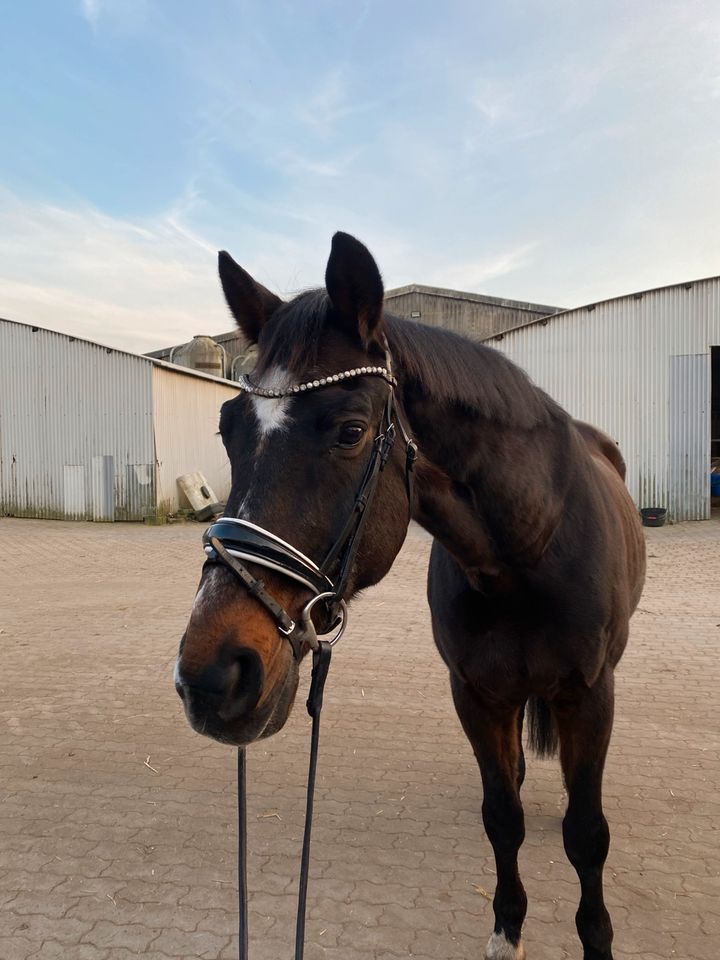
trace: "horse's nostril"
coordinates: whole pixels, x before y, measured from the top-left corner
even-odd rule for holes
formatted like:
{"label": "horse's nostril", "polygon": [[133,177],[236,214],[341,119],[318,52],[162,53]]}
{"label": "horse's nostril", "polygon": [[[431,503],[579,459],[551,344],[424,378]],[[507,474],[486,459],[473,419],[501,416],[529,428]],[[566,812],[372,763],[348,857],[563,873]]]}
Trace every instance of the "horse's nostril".
{"label": "horse's nostril", "polygon": [[179,668],[176,674],[176,689],[182,699],[192,704],[194,709],[209,710],[215,712],[224,719],[234,719],[251,710],[256,706],[263,689],[264,673],[262,662],[258,654],[250,648],[226,648],[218,662],[194,672],[186,672]]}
{"label": "horse's nostril", "polygon": [[229,682],[227,707],[224,713],[234,718],[254,708],[262,692],[264,677],[264,672],[262,662],[258,654],[254,650],[247,648],[241,648],[234,651],[234,660],[229,669]]}
{"label": "horse's nostril", "polygon": [[212,698],[224,698],[228,692],[231,680],[227,665],[213,665],[188,675],[183,675],[182,683],[187,690],[200,693],[205,696]]}

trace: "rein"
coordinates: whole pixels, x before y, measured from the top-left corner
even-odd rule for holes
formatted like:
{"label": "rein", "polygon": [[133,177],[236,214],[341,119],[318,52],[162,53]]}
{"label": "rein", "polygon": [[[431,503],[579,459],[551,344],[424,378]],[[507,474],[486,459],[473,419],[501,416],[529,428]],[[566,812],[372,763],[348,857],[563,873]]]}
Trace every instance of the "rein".
{"label": "rein", "polygon": [[[224,565],[265,609],[274,621],[280,634],[290,643],[295,660],[299,662],[305,649],[312,649],[313,661],[307,708],[312,720],[312,727],[295,939],[295,960],[303,960],[306,909],[314,796],[319,740],[320,715],[333,646],[341,638],[347,623],[347,609],[344,597],[380,476],[391,455],[399,429],[406,447],[405,479],[408,507],[412,512],[414,468],[418,450],[405,427],[396,407],[394,389],[397,384],[388,351],[385,366],[360,367],[283,389],[268,389],[255,385],[244,375],[238,383],[246,393],[266,398],[292,397],[360,376],[378,376],[390,385],[382,417],[352,510],[338,537],[319,566],[289,543],[270,531],[243,519],[224,517],[212,524],[202,537],[207,563]],[[238,794],[238,836],[239,960],[248,960],[247,821],[245,748],[239,748],[237,762]],[[313,596],[303,609],[298,624],[266,589],[263,581],[252,574],[242,560],[266,567],[311,589]],[[319,625],[313,622],[313,609],[320,604]],[[318,629],[323,636],[335,630],[330,640],[318,638]]]}

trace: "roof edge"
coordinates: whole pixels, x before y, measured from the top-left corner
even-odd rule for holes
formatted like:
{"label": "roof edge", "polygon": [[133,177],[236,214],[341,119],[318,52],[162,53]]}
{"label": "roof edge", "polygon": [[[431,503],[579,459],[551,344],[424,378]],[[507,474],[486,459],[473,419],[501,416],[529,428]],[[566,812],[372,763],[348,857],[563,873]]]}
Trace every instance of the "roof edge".
{"label": "roof edge", "polygon": [[443,288],[413,283],[385,291],[385,300],[412,293],[421,293],[433,295],[449,299],[476,302],[495,306],[499,306],[531,312],[541,312],[545,311],[544,315],[548,315],[563,312],[566,308],[561,307],[490,296],[467,291],[462,291],[449,288]]}
{"label": "roof edge", "polygon": [[488,343],[494,340],[501,340],[510,334],[529,327],[537,325],[546,326],[550,320],[556,320],[581,311],[591,312],[599,306],[623,300],[639,300],[650,294],[682,287],[689,290],[698,285],[720,280],[720,274],[688,281],[684,281],[668,284],[620,295],[603,300],[593,301],[543,317],[539,317],[524,324],[519,324],[481,339],[479,342]]}
{"label": "roof edge", "polygon": [[13,320],[5,317],[0,317],[0,323],[12,324],[13,326],[26,328],[33,332],[40,331],[74,342],[78,342],[89,345],[110,354],[114,353],[128,356],[140,361],[178,373],[216,382],[227,385],[233,385],[239,388],[237,382],[229,379],[217,377],[194,369],[170,363],[161,359],[143,354],[135,353],[131,351],[90,340],[87,338],[41,326],[39,324]]}

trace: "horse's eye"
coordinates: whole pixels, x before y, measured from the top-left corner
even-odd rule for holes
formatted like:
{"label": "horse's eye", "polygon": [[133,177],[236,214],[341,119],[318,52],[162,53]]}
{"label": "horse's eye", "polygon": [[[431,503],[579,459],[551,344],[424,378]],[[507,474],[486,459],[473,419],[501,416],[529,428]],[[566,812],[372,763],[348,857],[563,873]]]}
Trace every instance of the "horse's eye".
{"label": "horse's eye", "polygon": [[357,445],[361,440],[366,430],[362,424],[355,422],[344,423],[341,429],[338,442],[339,446],[347,448]]}

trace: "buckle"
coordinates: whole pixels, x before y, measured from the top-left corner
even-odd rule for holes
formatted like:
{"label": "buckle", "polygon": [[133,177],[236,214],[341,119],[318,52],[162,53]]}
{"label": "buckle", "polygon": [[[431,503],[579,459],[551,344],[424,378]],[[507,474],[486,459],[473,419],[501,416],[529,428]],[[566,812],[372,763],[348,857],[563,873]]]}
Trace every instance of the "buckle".
{"label": "buckle", "polygon": [[[311,647],[315,649],[318,643],[316,630],[311,618],[311,613],[313,608],[317,602],[324,599],[333,598],[336,596],[331,590],[317,595],[308,602],[302,610],[301,619],[303,627]],[[340,640],[346,628],[347,622],[347,606],[344,600],[340,600],[340,605],[339,605],[341,618],[336,632],[331,639],[322,641],[327,643],[332,647]]]}
{"label": "buckle", "polygon": [[380,450],[380,466],[382,470],[390,456],[396,437],[396,431],[394,423],[390,422],[387,427],[384,435],[382,435],[382,444]]}

